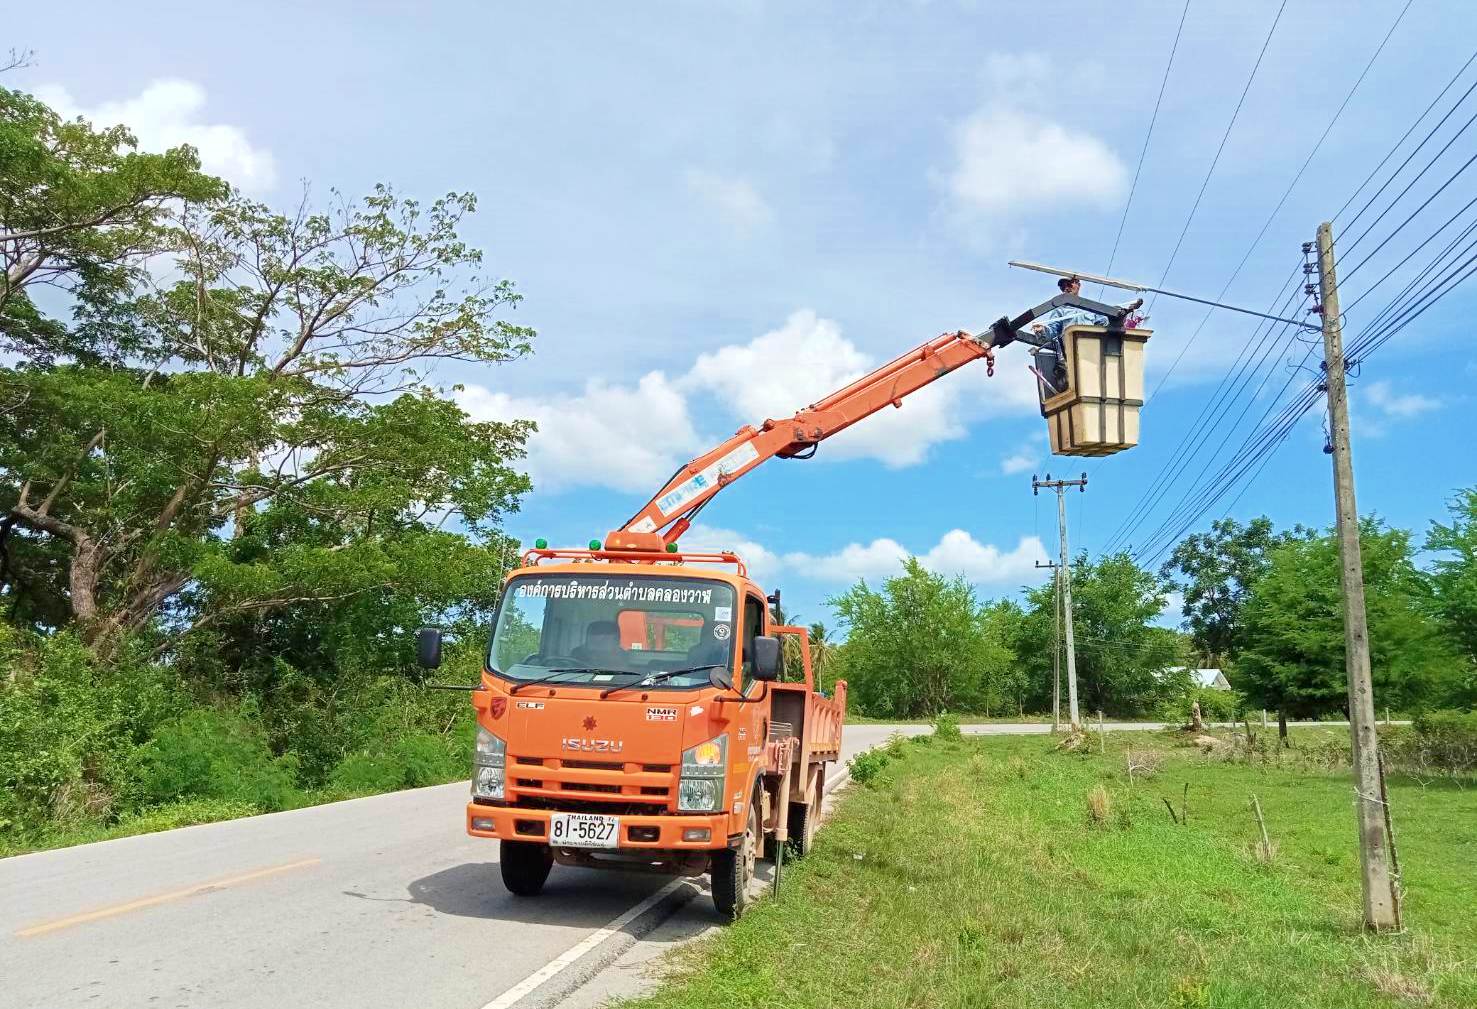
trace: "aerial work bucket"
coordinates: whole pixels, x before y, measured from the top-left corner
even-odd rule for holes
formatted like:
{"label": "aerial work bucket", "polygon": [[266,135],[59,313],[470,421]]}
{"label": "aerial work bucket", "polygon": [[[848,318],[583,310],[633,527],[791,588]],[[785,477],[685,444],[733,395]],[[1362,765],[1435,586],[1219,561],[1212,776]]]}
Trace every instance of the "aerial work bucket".
{"label": "aerial work bucket", "polygon": [[1138,329],[1115,331],[1096,326],[1077,325],[1066,328],[1061,337],[1066,361],[1057,363],[1053,350],[1038,352],[1038,387],[1042,415],[1047,420],[1052,454],[1071,456],[1107,456],[1136,445],[1139,438],[1140,411],[1144,398],[1144,345],[1152,331]]}

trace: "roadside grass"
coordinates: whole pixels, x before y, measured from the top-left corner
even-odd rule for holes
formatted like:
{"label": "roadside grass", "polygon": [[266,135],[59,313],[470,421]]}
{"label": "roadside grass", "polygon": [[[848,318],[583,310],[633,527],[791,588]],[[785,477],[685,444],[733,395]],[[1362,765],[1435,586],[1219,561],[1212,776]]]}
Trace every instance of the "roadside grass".
{"label": "roadside grass", "polygon": [[[1012,714],[996,716],[975,714],[958,714],[954,715],[960,725],[993,724],[1051,724],[1051,714],[1027,713],[1023,715]],[[928,725],[933,723],[936,717],[901,718],[879,717],[871,717],[848,711],[846,717],[846,724]]]}
{"label": "roadside grass", "polygon": [[[1403,934],[1372,937],[1361,930],[1357,860],[1348,775],[1319,766],[1338,733],[1310,728],[1294,735],[1294,749],[1245,762],[1228,743],[1197,749],[1180,731],[1117,733],[1068,753],[1042,737],[969,737],[951,742],[930,737],[889,745],[892,755],[868,783],[851,787],[807,860],[788,866],[782,894],[759,904],[735,926],[675,954],[671,975],[657,992],[627,1007],[818,1007],[1111,1006],[1234,1007],[1477,1006],[1477,779],[1391,780],[1390,791],[1407,899]],[[1270,863],[1258,858],[1259,832],[1248,801],[1259,797],[1274,851]],[[1188,811],[1188,824],[1173,823],[1164,802]],[[1127,774],[1129,751],[1148,770]]]}

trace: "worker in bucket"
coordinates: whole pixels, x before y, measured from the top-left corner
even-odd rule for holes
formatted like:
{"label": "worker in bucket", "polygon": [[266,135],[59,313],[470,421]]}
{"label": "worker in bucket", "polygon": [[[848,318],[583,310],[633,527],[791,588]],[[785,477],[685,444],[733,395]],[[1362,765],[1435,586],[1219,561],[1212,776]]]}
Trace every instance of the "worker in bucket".
{"label": "worker in bucket", "polygon": [[[1043,396],[1054,395],[1066,388],[1067,375],[1062,334],[1069,327],[1075,325],[1100,325],[1108,321],[1104,316],[1073,305],[1063,305],[1052,310],[1030,326],[1031,332],[1038,337],[1048,337],[1050,342],[1035,354],[1037,373],[1043,384]],[[1143,306],[1143,299],[1139,298],[1123,307],[1129,315],[1124,319],[1124,328],[1134,328],[1143,321],[1143,317],[1132,314]],[[1063,294],[1080,295],[1081,283],[1078,277],[1063,277],[1058,282],[1058,288]]]}
{"label": "worker in bucket", "polygon": [[[1038,336],[1047,335],[1059,345],[1062,332],[1071,325],[1099,325],[1106,321],[1105,317],[1075,306],[1065,305],[1052,310],[1031,326],[1031,331]],[[1071,277],[1058,280],[1058,288],[1063,293],[1075,296],[1080,294],[1081,283],[1079,278]],[[1131,314],[1143,306],[1143,299],[1139,298],[1123,307]],[[1137,318],[1125,319],[1125,328],[1131,328],[1143,319]]]}

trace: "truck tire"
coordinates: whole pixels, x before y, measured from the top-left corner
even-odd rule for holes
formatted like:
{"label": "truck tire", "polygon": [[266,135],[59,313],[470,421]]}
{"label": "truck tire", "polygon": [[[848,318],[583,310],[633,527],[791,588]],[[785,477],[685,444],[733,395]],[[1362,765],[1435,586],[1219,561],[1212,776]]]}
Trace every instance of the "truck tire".
{"label": "truck tire", "polygon": [[748,889],[754,874],[754,868],[760,846],[762,826],[759,819],[759,804],[751,801],[745,834],[738,848],[731,848],[716,852],[712,855],[710,866],[710,881],[715,908],[725,921],[732,922],[741,917],[749,903]]}
{"label": "truck tire", "polygon": [[552,852],[548,845],[535,842],[501,840],[500,845],[500,865],[502,880],[509,891],[520,897],[535,897],[544,886],[553,864]]}
{"label": "truck tire", "polygon": [[807,803],[790,803],[788,814],[788,836],[789,856],[797,858],[802,858],[808,855],[812,849],[820,815],[821,796],[818,782],[824,778],[819,771],[807,793]]}

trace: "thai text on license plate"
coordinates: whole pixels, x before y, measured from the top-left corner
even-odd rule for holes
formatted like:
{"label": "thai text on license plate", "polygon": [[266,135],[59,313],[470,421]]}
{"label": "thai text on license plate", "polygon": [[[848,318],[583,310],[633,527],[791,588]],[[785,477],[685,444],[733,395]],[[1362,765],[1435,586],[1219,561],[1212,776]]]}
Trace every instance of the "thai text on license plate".
{"label": "thai text on license plate", "polygon": [[617,846],[619,835],[619,817],[598,814],[569,813],[556,813],[551,816],[549,839],[551,845],[565,847],[613,848]]}

